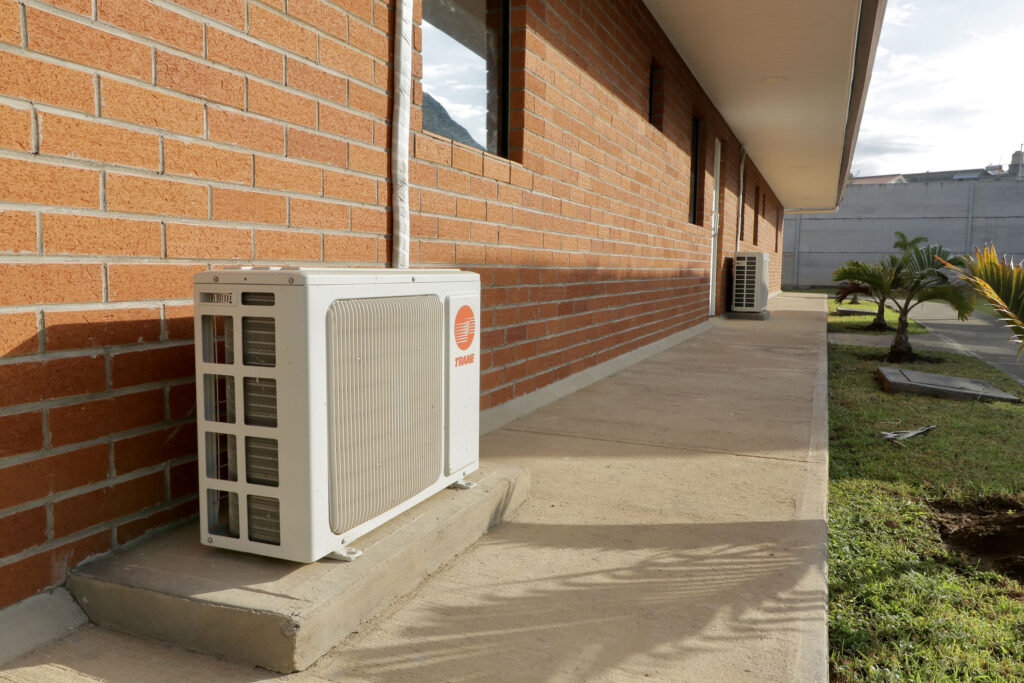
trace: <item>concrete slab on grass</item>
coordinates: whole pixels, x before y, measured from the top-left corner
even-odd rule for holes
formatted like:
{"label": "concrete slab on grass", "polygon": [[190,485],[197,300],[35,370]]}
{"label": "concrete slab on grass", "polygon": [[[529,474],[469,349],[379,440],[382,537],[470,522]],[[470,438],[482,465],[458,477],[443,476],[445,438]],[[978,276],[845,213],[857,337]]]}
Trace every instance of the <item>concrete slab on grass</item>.
{"label": "concrete slab on grass", "polygon": [[198,652],[220,655],[284,673],[304,669],[381,610],[410,591],[519,507],[529,491],[529,473],[523,468],[508,466],[483,470],[469,477],[479,485],[468,491],[444,490],[364,537],[355,543],[364,555],[353,563],[325,560],[307,565],[207,547],[199,544],[196,524],[191,524],[74,571],[67,585],[93,622],[115,629],[169,641]]}
{"label": "concrete slab on grass", "polygon": [[878,309],[875,310],[847,307],[838,307],[835,312],[841,316],[874,316]]}
{"label": "concrete slab on grass", "polygon": [[884,390],[890,393],[910,393],[963,400],[979,400],[1019,402],[1018,397],[1002,391],[990,383],[980,380],[929,373],[906,369],[887,367],[878,367],[878,374]]}

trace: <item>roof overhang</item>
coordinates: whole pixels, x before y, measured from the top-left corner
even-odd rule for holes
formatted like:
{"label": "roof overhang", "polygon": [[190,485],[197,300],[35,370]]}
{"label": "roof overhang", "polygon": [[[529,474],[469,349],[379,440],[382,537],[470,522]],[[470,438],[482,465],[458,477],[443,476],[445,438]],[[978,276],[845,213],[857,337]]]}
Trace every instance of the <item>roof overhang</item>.
{"label": "roof overhang", "polygon": [[886,0],[713,0],[643,0],[787,210],[833,210],[841,202],[854,151],[885,8]]}

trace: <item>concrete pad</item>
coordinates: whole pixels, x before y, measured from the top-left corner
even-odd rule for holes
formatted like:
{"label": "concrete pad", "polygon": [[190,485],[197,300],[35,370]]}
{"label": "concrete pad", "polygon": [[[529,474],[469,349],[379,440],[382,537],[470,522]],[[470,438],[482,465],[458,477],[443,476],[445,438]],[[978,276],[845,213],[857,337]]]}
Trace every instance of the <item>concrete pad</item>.
{"label": "concrete pad", "polygon": [[909,393],[962,400],[973,400],[1019,402],[1019,398],[1002,391],[990,383],[980,380],[923,372],[901,368],[879,367],[877,371],[884,390],[890,393]]}
{"label": "concrete pad", "polygon": [[35,595],[0,611],[0,665],[41,645],[66,636],[72,630],[86,623],[88,619],[69,593],[63,588],[57,588],[52,591]]}
{"label": "concrete pad", "polygon": [[860,316],[867,315],[874,316],[877,312],[877,308],[874,310],[839,306],[836,310],[836,314],[840,316]]}
{"label": "concrete pad", "polygon": [[199,652],[221,655],[280,672],[292,672],[306,667],[383,608],[410,591],[519,507],[529,490],[529,473],[518,467],[487,467],[470,478],[479,485],[470,491],[443,491],[359,540],[364,556],[352,563],[325,560],[306,565],[201,546],[194,523],[78,569],[69,576],[68,586],[93,622],[104,626],[173,642]]}
{"label": "concrete pad", "polygon": [[[827,391],[824,349],[825,297],[807,303],[814,315],[805,318],[790,297],[777,297],[764,334],[750,335],[747,321],[726,321],[710,332],[548,406],[483,438],[481,451],[488,462],[529,467],[535,485],[515,521],[489,535],[404,602],[318,660],[306,673],[332,681],[539,680],[550,681],[827,681],[825,550],[827,454]],[[747,436],[769,422],[773,411],[793,417],[802,412],[805,426],[774,434],[770,448],[756,448]],[[744,422],[700,406],[716,397],[693,388],[731,396],[734,409],[757,422]],[[751,451],[743,454],[726,435],[730,433]],[[701,448],[702,441],[717,441],[726,449]],[[780,352],[784,339],[793,339],[793,349]],[[733,368],[701,375],[698,368]]]}
{"label": "concrete pad", "polygon": [[[726,320],[668,354],[658,355],[558,402],[565,421],[534,422],[566,434],[523,429],[555,407],[554,403],[481,439],[484,466],[530,468],[532,493],[512,522],[499,527],[301,673],[289,675],[287,681],[671,681],[827,681],[826,597],[827,373],[825,361],[825,295],[800,294],[771,298],[772,318],[762,323]],[[17,674],[30,677],[51,667],[113,681],[162,681],[178,669],[189,680],[263,680],[270,673],[189,653],[181,649],[91,627],[20,660]],[[760,449],[751,437],[776,413],[792,421],[788,441],[780,431]],[[134,654],[124,677],[94,661],[105,648]],[[577,396],[616,427],[601,434],[590,433],[597,422],[571,403]],[[734,409],[752,422],[700,407],[719,394],[727,395]],[[643,402],[642,386],[651,381],[650,400]],[[795,418],[802,410],[806,427],[795,428]],[[638,423],[630,426],[627,413],[636,408]]]}

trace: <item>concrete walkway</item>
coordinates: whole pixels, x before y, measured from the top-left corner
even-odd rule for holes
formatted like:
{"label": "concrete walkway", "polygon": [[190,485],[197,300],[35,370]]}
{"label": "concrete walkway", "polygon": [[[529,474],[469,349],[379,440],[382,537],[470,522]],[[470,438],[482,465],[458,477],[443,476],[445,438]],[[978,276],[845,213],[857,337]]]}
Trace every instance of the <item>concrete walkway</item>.
{"label": "concrete walkway", "polygon": [[[551,404],[483,438],[484,461],[529,467],[533,482],[531,495],[513,521],[501,526],[307,670],[286,681],[824,681],[827,675],[825,556],[827,454],[825,332],[825,296],[788,293],[773,299],[769,321],[724,320],[710,331]],[[19,681],[130,680],[256,681],[275,677],[267,672],[89,626],[0,669],[0,678]]]}
{"label": "concrete walkway", "polygon": [[[1011,333],[999,320],[985,313],[975,312],[968,321],[959,321],[955,313],[948,305],[937,302],[926,302],[913,310],[911,317],[929,329],[928,334],[910,336],[913,348],[956,352],[977,357],[1004,371],[1024,385],[1024,362],[1018,363],[1016,359],[1018,346],[1009,342]],[[839,334],[832,333],[827,336],[830,342],[842,344],[887,347],[891,344],[892,335]]]}

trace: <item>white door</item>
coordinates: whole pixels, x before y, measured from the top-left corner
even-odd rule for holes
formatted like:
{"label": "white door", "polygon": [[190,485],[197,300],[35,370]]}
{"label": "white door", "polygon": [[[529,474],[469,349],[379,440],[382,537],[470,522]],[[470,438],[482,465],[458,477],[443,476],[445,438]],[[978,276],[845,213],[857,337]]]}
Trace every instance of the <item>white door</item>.
{"label": "white door", "polygon": [[720,198],[721,186],[721,140],[716,137],[714,148],[713,173],[712,222],[709,297],[709,316],[716,316],[717,286],[717,279],[719,255],[719,234],[721,222]]}

